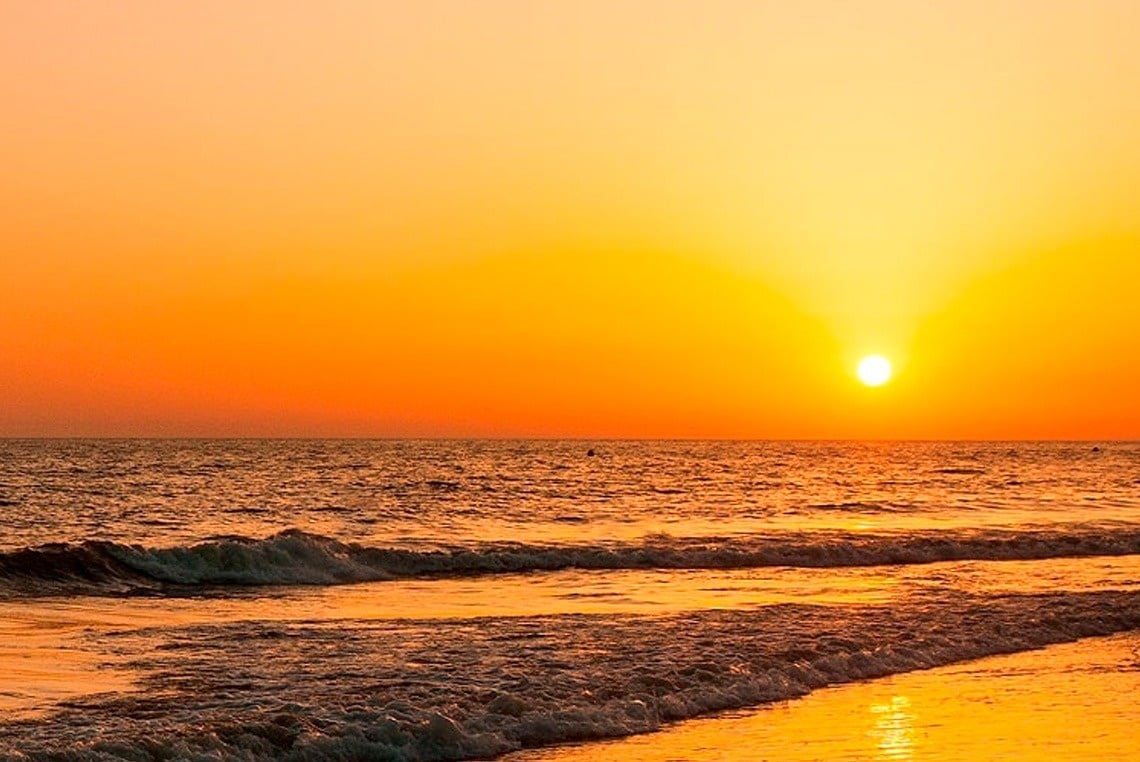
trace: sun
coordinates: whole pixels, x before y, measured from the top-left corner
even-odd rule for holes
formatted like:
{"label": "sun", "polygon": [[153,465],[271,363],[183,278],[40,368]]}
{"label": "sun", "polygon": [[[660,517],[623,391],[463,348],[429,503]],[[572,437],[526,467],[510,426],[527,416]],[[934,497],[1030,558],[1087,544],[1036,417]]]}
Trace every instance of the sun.
{"label": "sun", "polygon": [[878,387],[888,382],[892,374],[892,367],[890,361],[881,355],[874,354],[865,357],[858,363],[857,374],[862,383],[871,387]]}

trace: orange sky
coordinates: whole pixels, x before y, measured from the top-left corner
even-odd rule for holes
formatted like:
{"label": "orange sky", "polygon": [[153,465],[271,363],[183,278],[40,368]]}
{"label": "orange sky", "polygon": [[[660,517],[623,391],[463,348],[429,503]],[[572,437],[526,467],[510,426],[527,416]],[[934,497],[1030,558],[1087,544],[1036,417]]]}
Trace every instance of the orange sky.
{"label": "orange sky", "polygon": [[[1140,438],[1140,4],[1133,2],[687,2],[643,1],[511,2],[50,2],[0,5],[0,435],[242,435],[1029,438]],[[854,381],[854,364],[869,351],[892,358],[897,378],[873,391]]]}

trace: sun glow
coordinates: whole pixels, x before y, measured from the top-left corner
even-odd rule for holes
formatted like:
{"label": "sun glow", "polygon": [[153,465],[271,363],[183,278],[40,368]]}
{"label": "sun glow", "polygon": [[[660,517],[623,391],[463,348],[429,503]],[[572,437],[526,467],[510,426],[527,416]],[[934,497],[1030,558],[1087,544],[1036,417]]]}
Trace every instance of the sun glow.
{"label": "sun glow", "polygon": [[[768,3],[710,2],[697,23],[683,1],[408,3],[343,0],[333,12],[296,0],[205,1],[146,4],[145,12],[105,13],[98,3],[0,2],[0,167],[0,359],[0,416],[0,436],[145,436],[562,437],[798,439],[1137,439],[1140,431],[1140,308],[1140,139],[1140,47],[1135,44],[1140,2],[1011,0],[996,14],[984,0]],[[870,353],[889,358],[894,371],[880,382],[856,372]]]}
{"label": "sun glow", "polygon": [[857,369],[857,375],[863,384],[873,387],[881,386],[890,380],[892,373],[892,367],[890,361],[881,355],[869,355],[861,360]]}

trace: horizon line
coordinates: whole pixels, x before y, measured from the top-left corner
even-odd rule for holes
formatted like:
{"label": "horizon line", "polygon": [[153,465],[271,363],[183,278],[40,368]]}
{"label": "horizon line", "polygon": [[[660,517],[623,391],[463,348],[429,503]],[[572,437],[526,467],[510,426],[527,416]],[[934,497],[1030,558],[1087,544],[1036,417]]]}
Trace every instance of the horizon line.
{"label": "horizon line", "polygon": [[1058,443],[1101,443],[1140,444],[1140,437],[1024,438],[911,438],[799,437],[669,437],[561,436],[357,436],[281,435],[277,436],[251,435],[202,436],[190,435],[0,435],[0,441],[231,441],[324,441],[397,442],[405,441],[426,442],[726,442],[753,443]]}

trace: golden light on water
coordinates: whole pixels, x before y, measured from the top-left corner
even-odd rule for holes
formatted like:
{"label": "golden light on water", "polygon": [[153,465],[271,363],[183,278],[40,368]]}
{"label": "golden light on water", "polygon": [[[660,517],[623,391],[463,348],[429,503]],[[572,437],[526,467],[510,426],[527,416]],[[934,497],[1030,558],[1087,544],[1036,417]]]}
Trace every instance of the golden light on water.
{"label": "golden light on water", "polygon": [[889,381],[892,375],[892,366],[889,360],[881,355],[874,354],[864,357],[859,363],[857,370],[857,376],[863,384],[872,387],[881,386]]}
{"label": "golden light on water", "polygon": [[875,727],[868,735],[878,741],[879,759],[904,760],[912,759],[914,755],[914,717],[910,710],[910,700],[905,696],[892,696],[889,702],[872,704],[871,711],[876,718]]}

